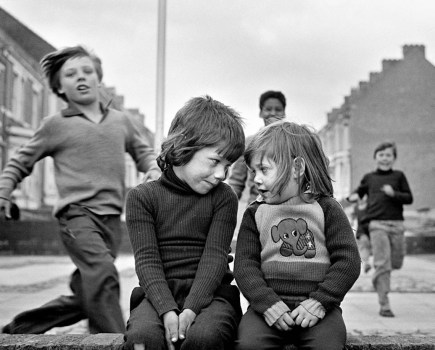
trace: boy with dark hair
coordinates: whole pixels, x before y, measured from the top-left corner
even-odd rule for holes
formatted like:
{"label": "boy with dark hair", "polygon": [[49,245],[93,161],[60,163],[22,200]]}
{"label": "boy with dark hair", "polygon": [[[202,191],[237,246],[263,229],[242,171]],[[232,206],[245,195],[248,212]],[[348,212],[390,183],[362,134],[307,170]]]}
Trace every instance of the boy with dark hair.
{"label": "boy with dark hair", "polygon": [[134,253],[136,270],[140,286],[133,290],[131,301],[131,313],[127,326],[125,349],[182,350],[231,349],[233,344],[241,314],[239,291],[237,287],[231,284],[233,277],[228,267],[228,253],[237,220],[237,198],[231,188],[224,183],[229,167],[243,153],[245,140],[240,116],[231,108],[207,96],[190,99],[177,113],[170,127],[167,139],[163,143],[158,162],[163,173],[159,180],[139,185],[130,191],[127,198],[126,221]]}
{"label": "boy with dark hair", "polygon": [[50,155],[54,161],[56,182],[59,198],[54,208],[54,213],[60,224],[60,235],[66,249],[77,268],[72,275],[70,284],[73,296],[62,296],[38,308],[19,314],[3,329],[3,333],[43,333],[54,327],[69,325],[88,318],[90,333],[122,333],[125,328],[119,301],[120,290],[118,273],[114,264],[120,245],[122,228],[120,218],[123,206],[125,189],[125,151],[131,155],[140,171],[147,172],[147,176],[152,179],[157,178],[160,174],[155,161],[156,156],[151,147],[146,144],[138,123],[123,113],[102,105],[99,96],[99,87],[102,77],[101,60],[79,45],[59,50],[46,55],[41,61],[41,65],[54,93],[68,103],[68,108],[43,120],[42,124],[28,143],[21,148],[7,164],[0,177],[0,209],[4,209],[6,216],[10,216],[11,194],[18,183],[31,173],[36,162]]}
{"label": "boy with dark hair", "polygon": [[390,287],[391,270],[402,268],[405,252],[403,205],[412,203],[413,197],[405,175],[402,171],[391,169],[397,157],[397,149],[394,142],[383,142],[375,148],[374,155],[377,169],[365,175],[359,186],[349,198],[351,199],[362,198],[367,194],[367,201],[366,214],[362,224],[368,224],[375,271],[372,278],[373,285],[377,293],[380,306],[380,315],[384,317],[394,317],[389,301],[388,295]]}
{"label": "boy with dark hair", "polygon": [[[269,90],[260,95],[259,102],[260,111],[259,116],[263,121],[265,126],[277,121],[285,118],[286,98],[282,92],[278,91]],[[231,169],[231,173],[228,180],[229,185],[232,187],[239,199],[241,198],[245,187],[249,187],[249,195],[248,204],[254,201],[258,197],[258,192],[253,181],[253,175],[248,172],[248,169],[244,161],[243,157],[240,157],[234,164]],[[246,146],[248,146],[253,136],[252,135],[247,137],[246,142]]]}

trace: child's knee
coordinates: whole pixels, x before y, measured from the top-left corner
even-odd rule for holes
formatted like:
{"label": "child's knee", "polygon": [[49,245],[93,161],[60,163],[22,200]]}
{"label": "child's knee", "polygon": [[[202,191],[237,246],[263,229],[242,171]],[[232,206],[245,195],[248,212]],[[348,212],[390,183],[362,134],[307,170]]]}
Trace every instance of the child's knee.
{"label": "child's knee", "polygon": [[125,335],[125,341],[124,350],[144,350],[151,349],[164,350],[166,349],[166,345],[163,333],[158,327],[147,327],[149,328],[133,329],[128,329]]}
{"label": "child's knee", "polygon": [[188,333],[186,338],[184,341],[183,348],[191,350],[216,349],[227,349],[233,342],[233,337],[222,335],[219,329],[211,329],[211,327],[198,327],[199,329],[195,329],[191,328]]}

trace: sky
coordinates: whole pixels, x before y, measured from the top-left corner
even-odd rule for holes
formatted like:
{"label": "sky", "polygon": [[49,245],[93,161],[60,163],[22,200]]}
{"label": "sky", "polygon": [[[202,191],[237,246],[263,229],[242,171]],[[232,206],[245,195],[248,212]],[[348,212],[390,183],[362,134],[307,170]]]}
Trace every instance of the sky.
{"label": "sky", "polygon": [[[428,0],[166,0],[166,38],[164,128],[166,132],[175,113],[192,97],[208,95],[234,108],[244,118],[246,135],[256,132],[262,125],[259,115],[258,101],[260,94],[267,90],[281,90],[287,98],[286,115],[293,121],[310,125],[319,130],[326,125],[328,112],[342,104],[346,95],[362,81],[368,80],[370,72],[380,72],[382,59],[402,59],[402,45],[415,44],[426,45],[426,59],[435,64],[435,2]],[[156,131],[156,98],[158,11],[158,0],[0,0],[0,6],[56,48],[81,44],[92,50],[102,59],[105,85],[116,87],[117,94],[124,95],[126,108],[138,108],[146,117],[146,126]]]}

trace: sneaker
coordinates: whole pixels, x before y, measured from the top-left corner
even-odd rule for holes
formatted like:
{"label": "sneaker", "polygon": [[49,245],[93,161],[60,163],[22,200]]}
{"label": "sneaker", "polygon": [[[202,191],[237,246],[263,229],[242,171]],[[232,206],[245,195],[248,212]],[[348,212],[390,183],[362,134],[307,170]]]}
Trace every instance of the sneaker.
{"label": "sneaker", "polygon": [[389,309],[385,309],[387,310],[380,310],[379,314],[383,317],[395,317],[395,316],[391,310]]}

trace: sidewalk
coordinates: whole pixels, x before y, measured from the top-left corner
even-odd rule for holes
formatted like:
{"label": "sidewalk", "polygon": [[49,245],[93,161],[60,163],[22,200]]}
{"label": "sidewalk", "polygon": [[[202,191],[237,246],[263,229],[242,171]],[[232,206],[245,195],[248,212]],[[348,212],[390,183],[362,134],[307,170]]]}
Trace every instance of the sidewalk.
{"label": "sidewalk", "polygon": [[[404,266],[401,270],[392,272],[392,292],[389,296],[396,318],[384,318],[379,316],[377,298],[371,287],[370,274],[362,274],[352,289],[347,295],[342,304],[343,313],[348,332],[357,335],[429,334],[435,334],[434,314],[435,310],[435,254],[433,255],[410,255],[406,257]],[[67,256],[0,256],[0,327],[9,322],[13,316],[20,312],[40,305],[62,294],[70,294],[68,287],[69,275],[75,269]],[[121,305],[124,311],[125,321],[129,314],[128,308],[130,292],[138,283],[134,268],[134,258],[130,255],[122,255],[117,259],[116,264],[121,276]],[[86,323],[83,321],[73,326],[55,329],[49,332],[53,334],[67,333],[86,333]],[[247,304],[244,299],[241,306],[246,310]]]}

